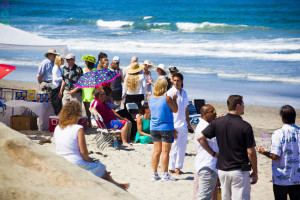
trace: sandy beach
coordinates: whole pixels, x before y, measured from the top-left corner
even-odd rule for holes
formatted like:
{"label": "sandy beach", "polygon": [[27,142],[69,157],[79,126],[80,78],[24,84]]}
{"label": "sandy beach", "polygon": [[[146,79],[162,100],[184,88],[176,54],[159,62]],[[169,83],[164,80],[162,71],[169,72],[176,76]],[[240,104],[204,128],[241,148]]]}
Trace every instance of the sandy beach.
{"label": "sandy beach", "polygon": [[[174,200],[185,199],[192,199],[193,193],[193,184],[195,149],[193,141],[194,135],[189,133],[189,138],[183,170],[186,174],[175,177],[179,180],[175,182],[150,182],[152,172],[151,161],[151,157],[153,150],[153,145],[140,145],[134,144],[132,148],[116,150],[112,147],[108,147],[100,152],[93,140],[96,131],[93,129],[86,130],[86,137],[88,149],[93,157],[97,158],[106,165],[113,178],[120,182],[129,182],[131,185],[130,189],[126,192],[111,184],[94,176],[91,174],[69,163],[55,154],[55,145],[52,132],[46,131],[23,131],[17,132],[8,128],[2,122],[0,125],[0,182],[3,183],[0,187],[0,199],[44,199],[80,199],[88,197],[96,199],[135,199],[152,199],[163,200],[170,199]],[[265,149],[269,149],[270,145],[271,133],[283,125],[279,116],[279,108],[273,107],[245,105],[245,114],[241,117],[252,125],[254,132],[257,145],[262,145],[264,140],[262,134],[270,134],[266,141]],[[258,154],[258,164],[259,178],[258,183],[252,186],[251,191],[251,199],[259,200],[266,199],[274,199],[271,178],[271,160],[262,155]],[[0,80],[0,87],[5,88],[28,89],[37,89],[39,85],[30,83]],[[216,108],[218,114],[227,114],[227,107],[225,103],[208,102]],[[45,138],[50,139],[52,143],[46,143],[42,145],[38,144],[40,140]],[[300,111],[298,108],[297,113],[296,124],[300,125]],[[161,165],[159,165],[159,172],[161,175]],[[23,136],[27,136],[30,140]]]}

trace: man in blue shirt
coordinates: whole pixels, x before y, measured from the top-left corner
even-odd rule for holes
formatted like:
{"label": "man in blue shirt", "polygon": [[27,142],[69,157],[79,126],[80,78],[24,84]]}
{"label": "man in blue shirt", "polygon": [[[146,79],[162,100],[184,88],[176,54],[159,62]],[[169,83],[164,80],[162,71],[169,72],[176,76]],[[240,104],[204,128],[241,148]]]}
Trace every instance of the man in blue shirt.
{"label": "man in blue shirt", "polygon": [[52,83],[52,71],[54,64],[55,56],[59,54],[55,52],[57,51],[53,49],[49,49],[47,53],[44,54],[46,58],[42,61],[39,67],[37,77],[38,83],[41,84],[42,82],[51,83]]}
{"label": "man in blue shirt", "polygon": [[287,194],[289,194],[290,200],[299,200],[300,198],[300,154],[299,156],[300,150],[299,140],[300,134],[300,128],[295,124],[296,114],[294,108],[288,105],[284,105],[280,111],[280,115],[284,124],[282,128],[277,130],[273,132],[272,137],[271,144],[271,148],[270,152],[265,151],[263,147],[259,146],[258,152],[272,159],[272,173],[273,189],[275,200],[287,200]]}

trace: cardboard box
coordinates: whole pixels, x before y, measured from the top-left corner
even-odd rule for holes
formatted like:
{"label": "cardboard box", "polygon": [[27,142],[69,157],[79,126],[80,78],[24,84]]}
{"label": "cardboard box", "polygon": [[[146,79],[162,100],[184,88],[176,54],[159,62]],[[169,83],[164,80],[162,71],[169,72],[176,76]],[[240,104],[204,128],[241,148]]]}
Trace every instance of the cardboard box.
{"label": "cardboard box", "polygon": [[19,131],[20,130],[36,130],[38,129],[37,122],[37,117],[33,116],[26,116],[14,115],[16,116],[11,116],[10,121],[10,127],[15,130]]}
{"label": "cardboard box", "polygon": [[27,100],[35,100],[36,96],[36,91],[34,90],[28,90],[27,93]]}
{"label": "cardboard box", "polygon": [[[56,126],[58,125],[59,121],[59,117],[57,116],[50,116],[49,119],[49,130],[50,132],[54,132]],[[79,119],[78,124],[83,126],[84,129],[87,129],[88,125],[88,118],[85,116],[83,116]]]}
{"label": "cardboard box", "polygon": [[27,98],[27,91],[17,91],[15,94],[15,100],[26,100]]}
{"label": "cardboard box", "polygon": [[49,103],[47,102],[51,102],[51,93],[37,93],[36,96],[36,100],[41,103],[45,102]]}

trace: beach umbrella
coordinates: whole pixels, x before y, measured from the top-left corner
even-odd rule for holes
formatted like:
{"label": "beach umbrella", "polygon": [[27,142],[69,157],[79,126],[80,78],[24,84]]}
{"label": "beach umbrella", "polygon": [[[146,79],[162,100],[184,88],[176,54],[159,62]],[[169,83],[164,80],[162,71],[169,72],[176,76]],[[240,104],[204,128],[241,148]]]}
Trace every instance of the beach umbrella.
{"label": "beach umbrella", "polygon": [[9,73],[15,70],[15,66],[3,64],[0,64],[0,79],[1,79]]}
{"label": "beach umbrella", "polygon": [[82,76],[79,79],[74,85],[80,88],[84,88],[95,87],[111,82],[117,77],[121,75],[116,71],[113,71],[109,69],[105,68],[105,69],[96,70],[86,73]]}

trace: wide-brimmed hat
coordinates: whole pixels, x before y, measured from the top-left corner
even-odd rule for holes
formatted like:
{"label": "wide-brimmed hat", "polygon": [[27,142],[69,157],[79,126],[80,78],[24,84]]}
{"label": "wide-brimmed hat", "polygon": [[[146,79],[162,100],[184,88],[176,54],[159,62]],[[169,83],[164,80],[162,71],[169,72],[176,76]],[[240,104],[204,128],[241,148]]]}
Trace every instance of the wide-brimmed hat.
{"label": "wide-brimmed hat", "polygon": [[149,60],[145,60],[143,64],[147,65],[151,68],[153,65],[153,63]]}
{"label": "wide-brimmed hat", "polygon": [[141,71],[142,69],[143,71],[144,66],[142,65],[140,65],[136,62],[135,62],[131,64],[129,69],[127,71],[128,74],[134,74]]}
{"label": "wide-brimmed hat", "polygon": [[90,62],[95,64],[97,62],[95,57],[91,55],[85,55],[81,56],[81,58],[82,60]]}
{"label": "wide-brimmed hat", "polygon": [[178,72],[179,71],[176,66],[171,66],[169,69],[170,72]]}
{"label": "wide-brimmed hat", "polygon": [[43,55],[46,57],[49,55],[47,54],[52,54],[59,55],[56,51],[55,49],[49,49],[48,52],[47,52]]}
{"label": "wide-brimmed hat", "polygon": [[167,73],[167,72],[166,68],[164,64],[160,64],[157,66],[156,67],[161,69],[162,70],[166,73]]}

